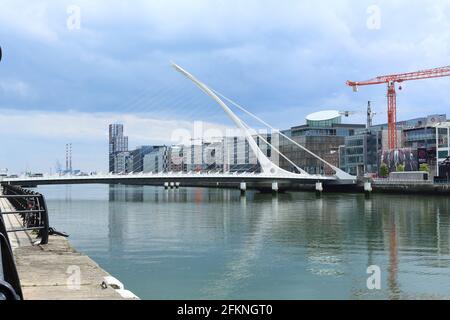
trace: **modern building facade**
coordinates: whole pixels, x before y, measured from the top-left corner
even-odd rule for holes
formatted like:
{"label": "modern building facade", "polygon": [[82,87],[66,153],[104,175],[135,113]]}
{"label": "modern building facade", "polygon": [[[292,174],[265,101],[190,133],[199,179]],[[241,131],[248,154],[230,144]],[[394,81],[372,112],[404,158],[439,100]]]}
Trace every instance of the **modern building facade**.
{"label": "modern building facade", "polygon": [[246,172],[257,171],[259,170],[256,155],[250,150],[250,146],[248,142],[244,137],[229,137],[225,138],[225,163],[227,170],[225,171],[234,172]]}
{"label": "modern building facade", "polygon": [[168,172],[170,168],[170,148],[167,146],[155,146],[151,152],[145,155],[143,161],[144,165],[142,170],[147,173],[151,172],[155,173]]}
{"label": "modern building facade", "polygon": [[184,172],[187,170],[184,155],[184,146],[172,146],[169,151],[169,170],[173,172]]}
{"label": "modern building facade", "polygon": [[[341,114],[337,111],[332,110],[315,113],[307,116],[306,121],[307,125],[297,126],[282,132],[291,139],[333,165],[339,168],[339,148],[344,145],[346,137],[353,136],[356,131],[366,128],[364,124],[343,124]],[[280,137],[280,152],[282,153],[299,167],[311,174],[331,174],[331,169],[318,159],[294,144],[284,137]],[[298,170],[286,159],[280,157],[280,165],[283,169],[294,172]]]}
{"label": "modern building facade", "polygon": [[443,166],[447,169],[449,165],[450,149],[450,121],[446,121],[435,125],[436,144],[437,158],[437,176],[441,176],[439,168]]}
{"label": "modern building facade", "polygon": [[138,147],[132,151],[131,152],[132,161],[133,161],[132,171],[137,173],[139,172],[143,172],[144,170],[144,156],[152,152],[154,148],[154,146],[150,146],[146,145],[147,146],[142,146]]}
{"label": "modern building facade", "polygon": [[206,168],[205,157],[204,153],[206,144],[202,142],[201,144],[192,144],[184,147],[185,152],[184,153],[184,158],[186,165],[186,170],[189,171],[201,171],[205,169]]}
{"label": "modern building facade", "polygon": [[[378,174],[382,163],[387,164],[391,172],[396,171],[399,165],[404,165],[406,171],[417,171],[421,163],[426,163],[432,172],[439,173],[439,164],[450,156],[450,126],[446,119],[446,115],[435,115],[398,122],[400,147],[398,150],[387,150],[387,125],[377,125],[367,129],[365,124],[343,124],[341,113],[337,111],[327,111],[308,115],[305,125],[296,126],[282,132],[285,135],[329,163],[353,175]],[[112,124],[109,129],[110,133],[110,170],[117,173],[142,172],[187,172],[210,171],[233,172],[260,172],[260,165],[246,138],[240,136],[223,137],[213,142],[204,142],[183,146],[142,146],[128,152],[128,137],[123,135],[123,124]],[[319,174],[332,175],[334,171],[317,158],[279,134],[254,134],[254,138],[262,152],[273,162],[288,171],[295,172],[300,168],[311,174]]]}
{"label": "modern building facade", "polygon": [[117,161],[115,159],[118,154],[124,152],[128,152],[128,137],[124,135],[123,124],[110,124],[109,127],[109,172],[113,172],[117,173],[123,171],[116,167],[115,168],[115,163],[120,163],[121,160]]}
{"label": "modern building facade", "polygon": [[114,169],[113,173],[124,174],[132,172],[133,168],[133,159],[131,153],[127,151],[122,151],[124,152],[117,152],[114,156],[114,165],[113,163]]}
{"label": "modern building facade", "polygon": [[339,148],[339,167],[343,170],[353,175],[360,176],[371,173],[375,174],[379,171],[380,156],[382,149],[382,131],[364,129],[356,132],[353,136],[345,137],[345,144]]}
{"label": "modern building facade", "polygon": [[418,171],[421,163],[426,163],[432,172],[436,172],[436,162],[437,130],[436,125],[446,120],[446,114],[440,114],[403,121],[397,123],[397,141],[399,148],[396,150],[389,150],[388,145],[388,139],[387,124],[376,125],[371,127],[370,130],[364,130],[346,138],[345,143],[340,149],[340,168],[352,174],[378,174],[382,163],[386,164],[390,172],[395,171],[399,165],[403,165],[406,171]]}

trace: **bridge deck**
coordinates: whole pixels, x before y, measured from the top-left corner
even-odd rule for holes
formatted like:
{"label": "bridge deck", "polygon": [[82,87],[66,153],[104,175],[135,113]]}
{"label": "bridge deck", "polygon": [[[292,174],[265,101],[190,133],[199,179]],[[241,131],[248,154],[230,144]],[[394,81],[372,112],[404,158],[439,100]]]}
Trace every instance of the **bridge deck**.
{"label": "bridge deck", "polygon": [[165,183],[180,183],[180,186],[209,187],[213,186],[232,187],[239,187],[240,182],[246,182],[249,188],[269,188],[274,181],[280,185],[280,189],[290,189],[298,187],[300,185],[311,185],[317,182],[321,182],[332,185],[356,185],[356,177],[351,180],[340,180],[335,177],[329,176],[295,174],[274,176],[263,174],[255,174],[247,173],[241,174],[207,173],[190,173],[144,174],[115,175],[69,176],[54,176],[34,177],[6,178],[2,181],[13,185],[30,186],[68,184],[103,184],[158,185],[162,186]]}

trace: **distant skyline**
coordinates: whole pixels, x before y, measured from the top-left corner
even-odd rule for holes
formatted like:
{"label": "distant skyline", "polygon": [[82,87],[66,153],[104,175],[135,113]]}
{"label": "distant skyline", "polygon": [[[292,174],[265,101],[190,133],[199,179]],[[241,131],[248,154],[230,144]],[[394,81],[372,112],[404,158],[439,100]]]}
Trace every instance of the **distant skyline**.
{"label": "distant skyline", "polygon": [[[56,161],[64,163],[65,143],[73,143],[73,167],[87,171],[108,171],[108,124],[119,122],[124,124],[131,146],[170,143],[171,132],[180,128],[191,129],[193,120],[206,121],[209,126],[227,127],[230,123],[218,107],[171,68],[170,61],[175,61],[208,84],[244,106],[276,127],[283,129],[304,123],[305,115],[317,111],[331,109],[358,111],[362,112],[345,121],[365,123],[365,105],[370,99],[376,112],[386,112],[385,89],[384,85],[363,88],[356,94],[344,84],[346,80],[364,80],[380,75],[450,65],[450,1],[423,0],[418,4],[405,0],[391,1],[271,1],[267,0],[229,1],[194,0],[190,1],[50,1],[0,0],[0,42],[4,55],[0,65],[0,132],[1,136],[0,169],[8,168],[11,173],[27,170],[47,172],[55,168]],[[398,98],[398,119],[402,120],[450,111],[450,79],[445,78],[406,83]],[[376,115],[375,123],[386,123],[386,114]]]}

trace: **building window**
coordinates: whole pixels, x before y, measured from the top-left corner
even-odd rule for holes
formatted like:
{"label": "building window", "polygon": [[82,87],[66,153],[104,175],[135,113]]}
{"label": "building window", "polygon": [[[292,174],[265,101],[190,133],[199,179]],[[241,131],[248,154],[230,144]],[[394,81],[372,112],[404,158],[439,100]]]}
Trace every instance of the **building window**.
{"label": "building window", "polygon": [[446,159],[449,155],[449,151],[439,151],[438,154],[438,158],[441,159]]}

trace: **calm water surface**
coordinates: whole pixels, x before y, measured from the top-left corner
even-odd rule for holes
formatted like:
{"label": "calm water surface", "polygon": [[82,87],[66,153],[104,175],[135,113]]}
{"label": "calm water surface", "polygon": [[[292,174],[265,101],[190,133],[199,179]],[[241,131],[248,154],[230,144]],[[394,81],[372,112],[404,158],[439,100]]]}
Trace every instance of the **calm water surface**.
{"label": "calm water surface", "polygon": [[[368,201],[363,195],[341,194],[325,194],[319,199],[312,193],[289,193],[276,196],[249,192],[245,198],[240,197],[239,191],[214,189],[191,189],[169,190],[154,187],[89,185],[42,187],[38,190],[46,195],[50,212],[51,225],[70,234],[70,241],[78,249],[91,257],[110,273],[122,281],[128,289],[144,299],[430,299],[450,299],[450,199],[446,197],[395,195],[374,195]],[[366,286],[368,265],[379,265],[382,272],[382,289],[377,291],[369,291]]]}

